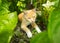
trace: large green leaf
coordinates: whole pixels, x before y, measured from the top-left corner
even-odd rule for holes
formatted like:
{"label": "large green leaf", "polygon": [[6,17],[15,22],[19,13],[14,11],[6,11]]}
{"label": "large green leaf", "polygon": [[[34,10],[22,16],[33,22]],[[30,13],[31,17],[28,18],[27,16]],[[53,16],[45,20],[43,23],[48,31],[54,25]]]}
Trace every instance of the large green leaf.
{"label": "large green leaf", "polygon": [[11,12],[13,13],[5,14],[0,16],[0,43],[9,43],[10,40],[13,33],[13,31],[17,23],[17,13],[15,12]]}
{"label": "large green leaf", "polygon": [[48,37],[48,35],[46,31],[43,32],[38,34],[31,39],[30,43],[50,43],[50,41]]}
{"label": "large green leaf", "polygon": [[49,19],[48,28],[48,34],[50,39],[53,40],[53,43],[60,43],[60,9],[58,8],[57,8],[49,15]]}

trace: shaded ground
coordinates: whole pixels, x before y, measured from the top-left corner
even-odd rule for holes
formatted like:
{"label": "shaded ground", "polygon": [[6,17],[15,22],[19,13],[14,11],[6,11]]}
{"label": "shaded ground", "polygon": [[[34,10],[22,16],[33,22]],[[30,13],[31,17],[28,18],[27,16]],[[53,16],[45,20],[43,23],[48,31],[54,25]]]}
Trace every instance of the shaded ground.
{"label": "shaded ground", "polygon": [[[30,39],[29,39],[26,34],[22,29],[21,31],[20,24],[21,23],[18,23],[15,29],[15,31],[10,43],[30,43]],[[40,27],[42,31],[46,29],[46,27],[43,22],[41,22],[41,21],[36,24]],[[28,28],[32,28],[30,29],[33,35],[33,36],[37,34],[36,30],[31,27],[33,26],[29,25]]]}

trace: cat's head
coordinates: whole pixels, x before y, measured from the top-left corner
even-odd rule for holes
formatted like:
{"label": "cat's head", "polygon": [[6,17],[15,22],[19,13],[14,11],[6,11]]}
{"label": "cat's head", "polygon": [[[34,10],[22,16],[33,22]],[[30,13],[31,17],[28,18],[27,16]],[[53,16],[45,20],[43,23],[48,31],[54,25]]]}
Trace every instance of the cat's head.
{"label": "cat's head", "polygon": [[28,10],[24,11],[24,15],[27,21],[28,20],[30,22],[35,22],[36,18],[36,10],[34,9],[30,9],[32,10]]}

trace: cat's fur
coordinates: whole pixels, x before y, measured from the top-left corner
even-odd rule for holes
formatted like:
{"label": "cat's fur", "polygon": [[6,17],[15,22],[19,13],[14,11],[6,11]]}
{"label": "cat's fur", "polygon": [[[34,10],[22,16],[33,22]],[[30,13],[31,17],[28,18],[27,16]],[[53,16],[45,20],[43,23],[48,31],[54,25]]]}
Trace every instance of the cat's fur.
{"label": "cat's fur", "polygon": [[32,37],[32,33],[31,32],[28,28],[29,27],[27,27],[30,23],[34,29],[35,28],[38,33],[42,32],[41,31],[35,22],[37,16],[36,13],[35,9],[30,9],[32,10],[26,10],[18,15],[18,17],[21,22],[21,29],[25,31],[28,37],[28,38]]}

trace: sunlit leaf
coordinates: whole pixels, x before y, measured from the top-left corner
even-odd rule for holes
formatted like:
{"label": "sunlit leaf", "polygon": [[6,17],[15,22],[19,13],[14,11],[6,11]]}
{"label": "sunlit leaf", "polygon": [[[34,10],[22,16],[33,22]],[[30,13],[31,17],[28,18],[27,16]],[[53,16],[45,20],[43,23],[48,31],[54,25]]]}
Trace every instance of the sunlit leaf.
{"label": "sunlit leaf", "polygon": [[17,23],[17,13],[15,12],[7,14],[5,14],[0,16],[0,43],[9,43],[10,40],[12,36],[13,32],[14,29]]}
{"label": "sunlit leaf", "polygon": [[30,43],[50,43],[50,40],[49,40],[47,32],[46,31],[41,33],[40,33],[35,36],[31,39]]}
{"label": "sunlit leaf", "polygon": [[51,40],[53,40],[53,43],[60,43],[60,9],[58,8],[57,8],[49,15],[49,19],[48,28],[48,33]]}

